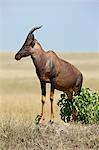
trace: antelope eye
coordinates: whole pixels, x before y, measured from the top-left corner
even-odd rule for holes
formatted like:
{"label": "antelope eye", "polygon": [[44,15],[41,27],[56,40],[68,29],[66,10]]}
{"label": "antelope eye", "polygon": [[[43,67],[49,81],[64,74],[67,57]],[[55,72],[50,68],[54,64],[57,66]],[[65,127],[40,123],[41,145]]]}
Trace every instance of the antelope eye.
{"label": "antelope eye", "polygon": [[32,49],[34,47],[35,43],[33,42],[31,43]]}

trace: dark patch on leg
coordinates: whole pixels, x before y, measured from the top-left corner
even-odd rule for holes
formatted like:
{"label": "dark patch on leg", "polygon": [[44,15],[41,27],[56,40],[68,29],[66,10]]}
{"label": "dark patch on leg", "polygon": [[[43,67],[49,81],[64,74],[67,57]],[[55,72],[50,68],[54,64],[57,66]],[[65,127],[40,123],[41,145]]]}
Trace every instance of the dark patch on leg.
{"label": "dark patch on leg", "polygon": [[75,90],[74,96],[79,95],[81,90],[83,79],[83,78],[82,74],[80,74],[77,79],[74,89],[74,92]]}
{"label": "dark patch on leg", "polygon": [[46,83],[44,81],[40,81],[41,85],[42,97],[41,99],[42,105],[41,113],[39,122],[42,121],[44,121],[45,120],[44,115],[44,107],[46,96]]}
{"label": "dark patch on leg", "polygon": [[41,85],[41,89],[43,97],[44,96],[46,96],[46,83],[44,81],[40,81]]}

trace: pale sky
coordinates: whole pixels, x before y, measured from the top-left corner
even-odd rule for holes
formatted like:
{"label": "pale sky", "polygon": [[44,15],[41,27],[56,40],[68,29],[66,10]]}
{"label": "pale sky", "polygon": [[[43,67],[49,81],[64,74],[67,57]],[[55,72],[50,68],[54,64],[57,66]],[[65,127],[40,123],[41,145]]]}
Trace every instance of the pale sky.
{"label": "pale sky", "polygon": [[28,33],[31,28],[36,26],[43,25],[43,27],[39,30],[35,32],[35,36],[36,38],[41,44],[44,49],[50,49],[54,50],[70,52],[71,51],[98,51],[99,49],[99,0],[0,0],[0,51],[11,50],[16,51],[20,49]]}

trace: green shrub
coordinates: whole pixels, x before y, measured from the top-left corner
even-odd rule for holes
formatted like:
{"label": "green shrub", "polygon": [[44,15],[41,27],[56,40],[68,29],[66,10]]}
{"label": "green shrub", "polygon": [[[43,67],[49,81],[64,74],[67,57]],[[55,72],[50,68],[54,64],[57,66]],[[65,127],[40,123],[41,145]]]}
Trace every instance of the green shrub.
{"label": "green shrub", "polygon": [[67,122],[71,120],[72,116],[72,109],[75,108],[76,110],[76,121],[79,122],[79,121],[83,123],[88,124],[88,123],[90,124],[95,123],[99,121],[99,94],[90,90],[89,88],[82,88],[79,96],[74,96],[72,101],[69,101],[67,98],[66,94],[61,94],[61,96],[57,104],[60,108],[60,113],[61,119],[65,122]]}
{"label": "green shrub", "polygon": [[40,121],[41,117],[40,115],[37,115],[35,119],[35,123],[34,121],[35,125],[38,125]]}

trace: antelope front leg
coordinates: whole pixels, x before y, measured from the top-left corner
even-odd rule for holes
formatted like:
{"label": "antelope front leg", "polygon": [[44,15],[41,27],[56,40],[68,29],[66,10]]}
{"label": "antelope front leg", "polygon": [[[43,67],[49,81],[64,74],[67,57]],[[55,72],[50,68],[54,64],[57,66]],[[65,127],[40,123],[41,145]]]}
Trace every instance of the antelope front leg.
{"label": "antelope front leg", "polygon": [[51,82],[50,97],[51,107],[51,111],[50,122],[53,123],[54,122],[54,118],[53,105],[54,96],[55,84],[55,80],[54,78]]}
{"label": "antelope front leg", "polygon": [[40,122],[43,123],[41,122],[45,120],[44,115],[44,106],[46,98],[46,83],[44,81],[40,81],[41,85],[41,89],[42,95],[41,99],[42,105],[41,113]]}

